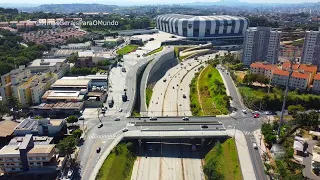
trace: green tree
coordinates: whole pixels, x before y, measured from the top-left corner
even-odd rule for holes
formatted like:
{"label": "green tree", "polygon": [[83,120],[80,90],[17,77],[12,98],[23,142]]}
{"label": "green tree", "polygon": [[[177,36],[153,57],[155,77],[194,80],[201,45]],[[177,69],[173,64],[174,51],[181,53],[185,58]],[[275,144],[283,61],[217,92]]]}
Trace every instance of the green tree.
{"label": "green tree", "polygon": [[78,117],[73,115],[70,116],[66,118],[67,123],[73,123],[78,122]]}
{"label": "green tree", "polygon": [[79,139],[81,136],[83,132],[81,129],[77,129],[73,131],[72,134],[75,139]]}
{"label": "green tree", "polygon": [[33,118],[39,120],[43,118],[44,117],[38,115]]}
{"label": "green tree", "polygon": [[305,111],[305,109],[302,105],[298,104],[299,105],[289,105],[287,109],[288,109],[288,113],[294,115],[296,115],[300,110],[300,112]]}
{"label": "green tree", "polygon": [[4,115],[10,112],[7,106],[5,106],[1,101],[0,103],[0,119],[2,119]]}
{"label": "green tree", "polygon": [[76,148],[77,141],[76,140],[73,136],[69,136],[65,138],[59,141],[59,142],[56,146],[56,147],[59,151],[59,153],[64,154],[68,157],[68,156],[72,154]]}
{"label": "green tree", "polygon": [[14,111],[20,109],[21,107],[21,105],[17,98],[13,96],[9,96],[7,100],[8,106],[8,107],[13,109]]}

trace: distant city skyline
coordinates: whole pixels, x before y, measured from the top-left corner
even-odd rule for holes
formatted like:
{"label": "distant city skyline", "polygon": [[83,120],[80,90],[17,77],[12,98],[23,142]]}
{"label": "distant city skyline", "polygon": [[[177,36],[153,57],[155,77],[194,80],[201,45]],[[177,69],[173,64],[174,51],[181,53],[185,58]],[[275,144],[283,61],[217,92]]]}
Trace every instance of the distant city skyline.
{"label": "distant city skyline", "polygon": [[[110,0],[46,0],[45,2],[42,0],[34,0],[30,1],[22,0],[9,0],[11,1],[4,0],[0,0],[0,7],[2,3],[3,4],[15,4],[19,5],[28,4],[32,5],[32,4],[36,5],[47,4],[65,4],[80,3],[84,3],[89,4],[94,3],[112,5],[118,5],[127,6],[136,4],[137,5],[168,4],[181,4],[190,3],[201,2],[210,3],[219,2],[219,0],[175,0],[174,2],[169,0],[159,0],[155,1],[143,0],[123,0],[115,2],[116,1]],[[312,3],[320,2],[320,0],[240,0],[241,2],[256,3],[284,3],[288,4],[293,3],[314,2]],[[236,0],[223,0],[226,1],[238,1]]]}

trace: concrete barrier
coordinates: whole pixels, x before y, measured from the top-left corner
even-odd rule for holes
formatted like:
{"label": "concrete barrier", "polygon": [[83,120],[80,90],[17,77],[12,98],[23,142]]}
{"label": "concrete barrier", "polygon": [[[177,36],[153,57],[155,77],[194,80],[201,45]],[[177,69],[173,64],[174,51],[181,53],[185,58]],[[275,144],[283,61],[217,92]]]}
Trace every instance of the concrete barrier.
{"label": "concrete barrier", "polygon": [[153,56],[149,56],[144,59],[138,62],[137,64],[130,68],[130,69],[128,72],[126,80],[126,87],[130,87],[131,88],[127,89],[128,100],[126,106],[127,107],[122,109],[126,109],[127,113],[126,116],[129,117],[131,116],[134,106],[136,102],[138,78],[138,75],[142,72],[149,62],[150,61],[154,58]]}
{"label": "concrete barrier", "polygon": [[114,147],[123,139],[124,135],[125,134],[122,134],[115,139],[114,140],[107,148],[103,153],[101,157],[99,159],[90,176],[89,180],[95,180],[96,177],[105,160],[108,156]]}
{"label": "concrete barrier", "polygon": [[143,116],[147,116],[147,114],[142,112],[147,112],[146,93],[146,89],[148,85],[157,82],[165,74],[167,70],[179,63],[178,62],[176,58],[174,58],[174,48],[167,48],[162,52],[161,52],[155,56],[155,58],[149,63],[144,71],[143,75],[141,79],[140,90],[140,103],[141,101],[140,108],[140,113],[141,111]]}

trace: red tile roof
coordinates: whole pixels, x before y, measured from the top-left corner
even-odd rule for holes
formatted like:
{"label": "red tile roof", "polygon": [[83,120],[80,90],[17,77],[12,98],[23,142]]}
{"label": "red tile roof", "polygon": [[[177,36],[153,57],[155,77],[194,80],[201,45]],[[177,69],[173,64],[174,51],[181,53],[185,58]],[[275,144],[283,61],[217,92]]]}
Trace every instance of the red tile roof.
{"label": "red tile roof", "polygon": [[273,74],[284,76],[289,76],[289,72],[278,68],[276,68],[273,72]]}
{"label": "red tile roof", "polygon": [[250,66],[250,67],[255,68],[260,68],[270,70],[274,69],[278,66],[274,65],[268,64],[260,62],[254,62],[256,63],[252,63]]}
{"label": "red tile roof", "polygon": [[[301,64],[294,64],[293,66],[293,70],[302,70],[306,72],[316,73],[317,71],[317,66],[313,65]],[[285,61],[282,66],[282,68],[285,68],[286,69],[290,67],[290,63],[289,61]]]}
{"label": "red tile roof", "polygon": [[320,74],[316,74],[314,77],[314,80],[320,80]]}

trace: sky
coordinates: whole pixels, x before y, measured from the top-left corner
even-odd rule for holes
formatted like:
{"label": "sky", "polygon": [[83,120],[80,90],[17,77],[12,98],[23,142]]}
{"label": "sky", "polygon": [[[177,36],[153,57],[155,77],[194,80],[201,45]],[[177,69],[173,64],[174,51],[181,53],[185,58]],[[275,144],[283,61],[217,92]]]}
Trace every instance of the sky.
{"label": "sky", "polygon": [[[175,4],[182,3],[190,3],[198,1],[201,2],[214,2],[219,0],[173,0],[175,1],[169,0],[158,0],[154,1],[146,0],[122,0],[118,1],[112,0],[44,0],[9,0],[11,1],[5,0],[0,0],[0,3],[21,4],[21,3],[26,4],[61,4],[82,3],[89,3],[110,4],[110,5],[114,4],[118,5],[135,4],[139,5],[144,4],[158,4],[156,3],[163,4],[171,4],[174,2]],[[292,3],[311,2],[319,2],[320,0],[240,0],[244,2],[255,3]]]}

